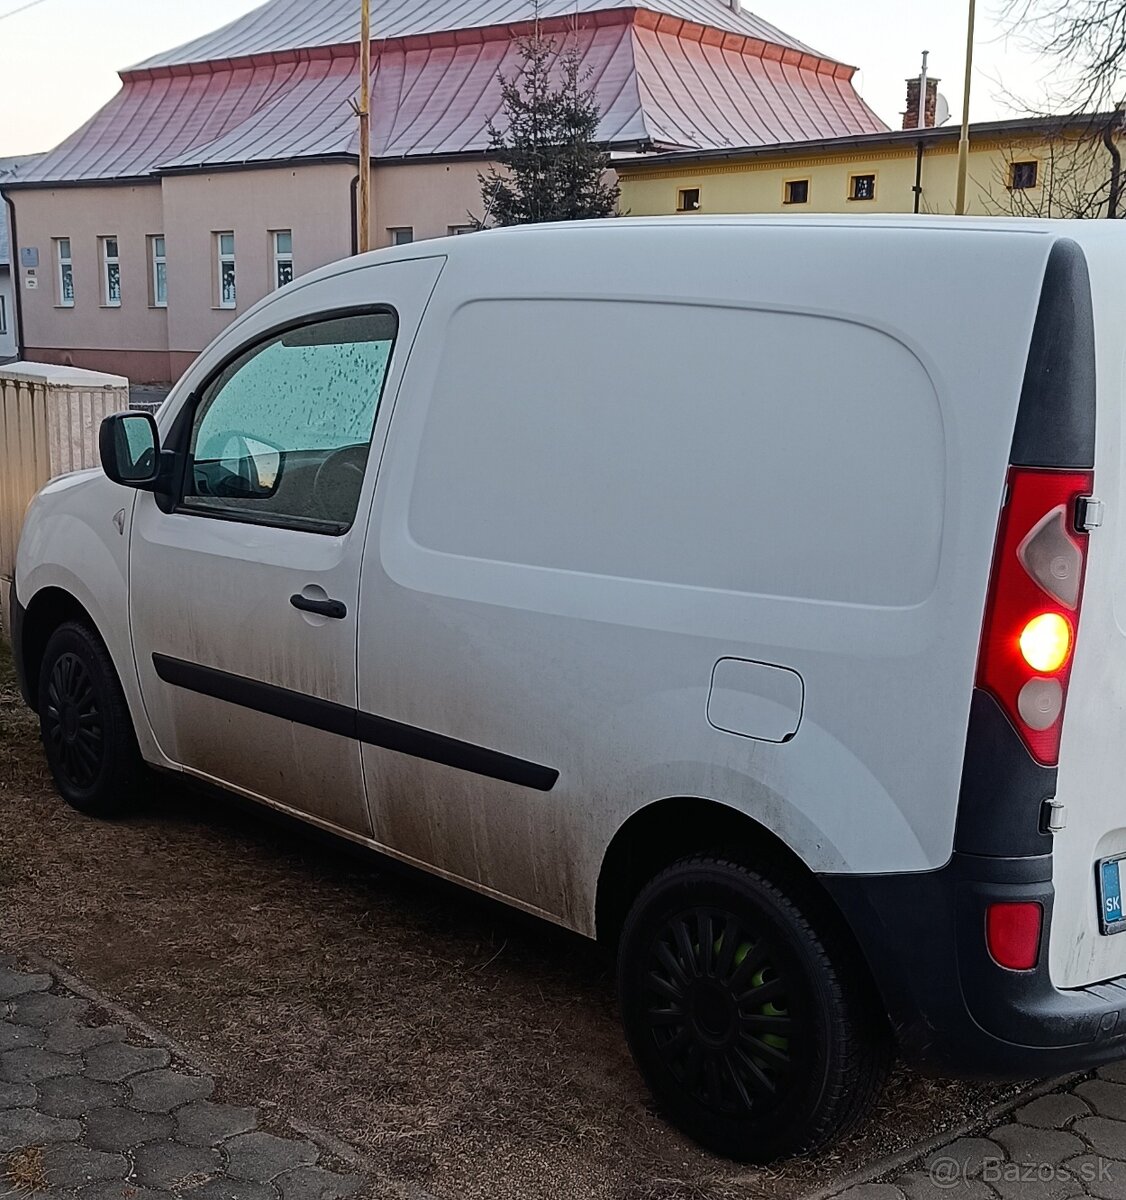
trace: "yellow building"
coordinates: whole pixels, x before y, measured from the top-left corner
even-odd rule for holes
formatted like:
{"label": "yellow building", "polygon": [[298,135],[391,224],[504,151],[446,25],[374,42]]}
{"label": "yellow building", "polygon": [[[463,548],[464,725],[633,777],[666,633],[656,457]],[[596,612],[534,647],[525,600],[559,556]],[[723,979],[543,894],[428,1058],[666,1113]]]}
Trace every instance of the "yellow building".
{"label": "yellow building", "polygon": [[[616,162],[622,190],[621,209],[634,217],[698,211],[707,213],[786,212],[954,213],[959,129],[955,125],[784,144],[780,146],[673,152]],[[1107,148],[1104,131],[1113,127],[1113,114],[1093,114],[1072,118],[1029,118],[973,125],[971,131],[966,210],[972,214],[1069,217],[1106,216],[1117,154],[1125,139],[1115,134],[1113,151]],[[1117,216],[1126,206],[1119,202]]]}

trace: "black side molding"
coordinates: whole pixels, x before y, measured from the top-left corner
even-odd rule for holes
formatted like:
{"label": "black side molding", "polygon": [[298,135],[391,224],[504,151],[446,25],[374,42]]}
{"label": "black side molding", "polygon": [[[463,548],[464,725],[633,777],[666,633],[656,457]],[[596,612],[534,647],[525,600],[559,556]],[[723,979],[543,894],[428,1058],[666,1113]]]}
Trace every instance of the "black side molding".
{"label": "black side molding", "polygon": [[1095,342],[1092,298],[1087,261],[1080,246],[1064,237],[1054,244],[1048,259],[1029,352],[1012,445],[1011,462],[1014,466],[1084,469],[1094,468],[1096,415]]}
{"label": "black side molding", "polygon": [[541,791],[551,791],[558,779],[559,771],[496,751],[284,688],[155,653],[152,660],[158,677],[171,685],[323,731],[477,774]]}

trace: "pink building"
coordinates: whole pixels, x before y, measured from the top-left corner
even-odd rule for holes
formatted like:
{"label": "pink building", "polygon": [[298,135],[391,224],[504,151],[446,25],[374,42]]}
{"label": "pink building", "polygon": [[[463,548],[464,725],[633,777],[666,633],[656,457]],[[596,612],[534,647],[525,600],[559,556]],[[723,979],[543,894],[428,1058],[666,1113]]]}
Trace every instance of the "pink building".
{"label": "pink building", "polygon": [[[358,90],[357,0],[270,0],[259,9],[208,36],[122,72],[122,90],[93,119],[4,190],[15,210],[14,242],[38,268],[21,268],[22,330],[25,357],[121,372],[140,382],[172,380],[233,316],[293,276],[353,252],[357,140],[350,100]],[[853,69],[821,54],[726,0],[540,0],[540,24],[560,45],[575,38],[602,108],[601,137],[618,154],[770,144],[880,131],[886,128],[852,88]],[[461,232],[483,209],[477,175],[485,163],[489,123],[500,110],[499,74],[515,73],[518,39],[531,31],[532,0],[384,0],[374,6],[372,191],[374,242],[379,245]]]}

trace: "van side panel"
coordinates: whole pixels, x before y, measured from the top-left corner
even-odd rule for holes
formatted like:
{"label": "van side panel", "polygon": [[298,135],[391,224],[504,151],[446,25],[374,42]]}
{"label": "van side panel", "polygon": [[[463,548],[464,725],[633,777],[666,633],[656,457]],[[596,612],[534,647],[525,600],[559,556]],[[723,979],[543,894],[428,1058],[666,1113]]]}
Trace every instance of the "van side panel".
{"label": "van side panel", "polygon": [[[360,606],[360,708],[559,770],[558,783],[545,793],[364,747],[374,836],[390,849],[592,932],[597,875],[612,835],[633,812],[666,796],[703,796],[750,813],[820,872],[913,872],[937,868],[949,859],[990,559],[1031,332],[1051,239],[1043,234],[919,228],[779,227],[689,223],[474,237],[450,262],[428,311],[392,421],[365,558]],[[805,695],[797,734],[779,743],[718,729],[706,717],[712,673],[722,658],[772,665],[800,675]]]}

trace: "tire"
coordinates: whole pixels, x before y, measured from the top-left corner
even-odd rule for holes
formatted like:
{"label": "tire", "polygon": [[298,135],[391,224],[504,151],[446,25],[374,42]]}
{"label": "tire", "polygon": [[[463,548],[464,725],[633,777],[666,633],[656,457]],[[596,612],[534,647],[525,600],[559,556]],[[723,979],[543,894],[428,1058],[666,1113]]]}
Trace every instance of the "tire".
{"label": "tire", "polygon": [[82,623],[68,621],[55,630],[46,645],[39,676],[38,701],[41,736],[47,761],[59,793],[70,806],[87,815],[106,818],[121,817],[137,808],[146,774],[128,707],[109,653],[96,633]]}
{"label": "tire", "polygon": [[[654,878],[639,895],[625,922],[619,947],[618,982],[622,1018],[631,1052],[660,1109],[678,1128],[705,1147],[735,1159],[762,1163],[818,1149],[856,1123],[878,1098],[890,1064],[890,1039],[883,1016],[853,951],[829,920],[819,920],[820,931],[787,893],[749,867],[722,857],[699,855],[678,862]],[[804,908],[812,914],[819,906],[807,897]]]}

